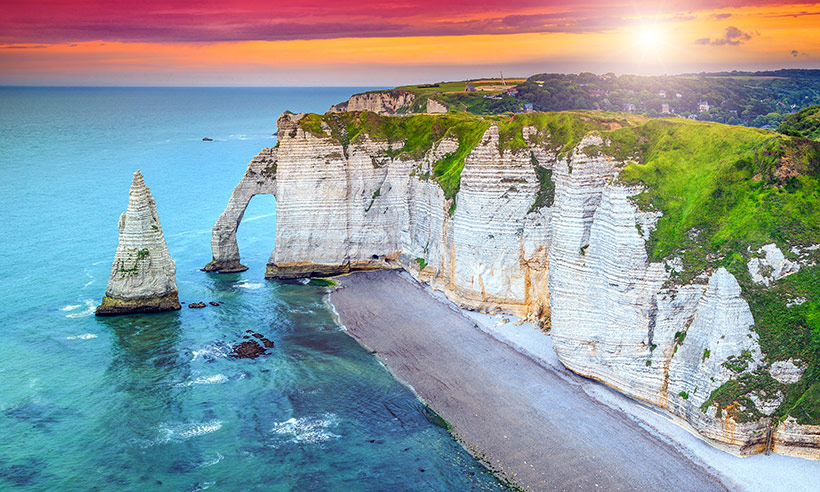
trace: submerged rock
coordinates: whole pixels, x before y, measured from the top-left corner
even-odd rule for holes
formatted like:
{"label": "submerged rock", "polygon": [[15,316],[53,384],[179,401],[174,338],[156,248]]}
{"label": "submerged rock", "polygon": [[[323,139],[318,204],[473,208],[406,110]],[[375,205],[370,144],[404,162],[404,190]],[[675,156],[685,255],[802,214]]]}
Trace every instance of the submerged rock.
{"label": "submerged rock", "polygon": [[180,309],[175,274],[175,264],[168,250],[158,216],[155,202],[140,172],[138,170],[133,177],[129,195],[129,203],[127,211],[120,216],[118,227],[119,231],[119,241],[106,291],[101,303],[96,310],[97,316],[167,311]]}
{"label": "submerged rock", "polygon": [[198,302],[196,303],[192,303],[188,304],[188,308],[195,309],[205,308],[206,306],[207,305],[203,302]]}
{"label": "submerged rock", "polygon": [[[233,346],[232,352],[228,355],[233,358],[256,358],[262,355],[268,355],[266,349],[273,348],[274,346],[274,342],[268,339],[261,334],[254,332],[251,330],[245,330],[250,335],[244,335],[243,338],[247,340]],[[258,340],[248,340],[252,337]],[[259,342],[263,344],[261,346]]]}
{"label": "submerged rock", "polygon": [[234,358],[255,358],[266,354],[266,349],[254,341],[246,341],[240,343],[233,347],[233,351],[231,352],[230,356]]}

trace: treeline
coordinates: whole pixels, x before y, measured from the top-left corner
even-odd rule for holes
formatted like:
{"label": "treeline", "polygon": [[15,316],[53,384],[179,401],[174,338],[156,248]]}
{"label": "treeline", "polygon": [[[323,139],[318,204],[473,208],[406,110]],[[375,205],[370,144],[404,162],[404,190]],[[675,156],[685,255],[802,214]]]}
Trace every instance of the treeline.
{"label": "treeline", "polygon": [[556,111],[576,109],[585,109],[609,111],[628,111],[652,116],[680,116],[700,120],[747,126],[776,128],[786,116],[811,105],[820,104],[820,70],[778,70],[765,72],[732,72],[689,74],[670,76],[644,76],[582,73],[578,74],[562,74],[546,73],[534,75],[518,86],[517,99],[524,103],[531,103],[536,111]]}

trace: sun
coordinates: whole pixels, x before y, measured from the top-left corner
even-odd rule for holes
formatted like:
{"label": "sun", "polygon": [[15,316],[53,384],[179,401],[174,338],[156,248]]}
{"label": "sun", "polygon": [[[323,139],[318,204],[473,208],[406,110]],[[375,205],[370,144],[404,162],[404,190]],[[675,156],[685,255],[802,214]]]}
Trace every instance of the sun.
{"label": "sun", "polygon": [[636,46],[639,52],[646,55],[660,54],[666,44],[665,33],[660,24],[648,23],[636,26],[635,35],[635,40]]}

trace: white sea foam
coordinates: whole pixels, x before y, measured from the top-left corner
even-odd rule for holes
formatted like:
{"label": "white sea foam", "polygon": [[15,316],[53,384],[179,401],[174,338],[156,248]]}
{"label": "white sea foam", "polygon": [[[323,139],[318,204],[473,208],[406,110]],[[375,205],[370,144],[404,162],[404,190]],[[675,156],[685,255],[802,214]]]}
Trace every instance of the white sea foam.
{"label": "white sea foam", "polygon": [[160,437],[150,443],[150,445],[164,443],[171,441],[184,441],[196,437],[218,431],[222,426],[222,422],[218,420],[211,420],[203,422],[191,422],[175,424],[163,424],[159,426]]}
{"label": "white sea foam", "polygon": [[301,278],[297,280],[297,281],[303,285],[307,285],[310,281],[310,279],[308,278]]}
{"label": "white sea foam", "polygon": [[260,288],[264,287],[264,283],[255,283],[244,281],[242,281],[236,284],[236,286],[242,288],[252,290],[260,289]]}
{"label": "white sea foam", "polygon": [[67,305],[60,309],[65,312],[74,310],[82,306],[78,304],[74,305]]}
{"label": "white sea foam", "polygon": [[327,413],[317,417],[292,418],[282,422],[276,423],[271,431],[277,435],[289,437],[288,441],[301,444],[303,443],[314,444],[321,443],[341,436],[330,431],[330,428],[338,426],[338,418],[335,414]]}
{"label": "white sea foam", "polygon": [[65,337],[66,340],[84,340],[93,339],[98,337],[98,335],[90,333],[85,333],[85,334],[69,336]]}
{"label": "white sea foam", "polygon": [[222,358],[227,357],[227,354],[231,352],[231,348],[225,344],[219,344],[207,346],[199,350],[192,350],[192,357],[191,361],[194,361],[201,357],[206,360],[217,358]]}
{"label": "white sea foam", "polygon": [[266,214],[253,217],[249,218],[243,218],[242,221],[244,222],[253,221],[268,217],[274,216],[276,215],[275,211],[274,213]]}
{"label": "white sea foam", "polygon": [[205,460],[205,461],[198,465],[198,467],[202,468],[212,466],[218,463],[224,459],[224,456],[217,452],[215,457],[214,458]]}
{"label": "white sea foam", "polygon": [[198,377],[192,380],[187,381],[183,383],[179,383],[177,386],[205,385],[217,384],[221,384],[229,381],[228,377],[222,374],[218,374],[213,376],[206,376]]}
{"label": "white sea foam", "polygon": [[[77,305],[72,308],[70,313],[66,315],[67,318],[71,318],[73,319],[87,317],[93,315],[95,311],[96,307],[96,303],[90,299],[86,299],[84,305]],[[62,311],[70,311],[64,308],[63,307]],[[77,311],[82,307],[85,307],[81,311]]]}

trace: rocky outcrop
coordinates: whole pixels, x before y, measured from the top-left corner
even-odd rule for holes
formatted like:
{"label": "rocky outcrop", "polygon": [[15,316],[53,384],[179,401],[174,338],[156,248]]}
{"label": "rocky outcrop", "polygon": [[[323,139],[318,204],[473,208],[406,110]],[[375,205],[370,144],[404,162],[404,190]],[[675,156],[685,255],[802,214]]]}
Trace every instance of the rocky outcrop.
{"label": "rocky outcrop", "polygon": [[118,227],[119,231],[119,241],[105,295],[96,312],[97,316],[179,310],[180,306],[175,277],[175,264],[168,251],[159,219],[155,202],[140,172],[136,171],[132,180],[127,211],[120,216]]}
{"label": "rocky outcrop", "polygon": [[204,271],[227,273],[246,271],[247,267],[241,264],[236,238],[236,232],[249,202],[252,197],[258,194],[273,194],[276,182],[277,156],[277,148],[268,148],[263,150],[251,161],[242,179],[233,191],[226,209],[219,217],[212,231],[212,242],[213,260],[204,267]]}
{"label": "rocky outcrop", "polygon": [[428,99],[426,103],[426,113],[445,113],[448,111],[447,106],[433,99]]}
{"label": "rocky outcrop", "polygon": [[416,98],[412,92],[397,90],[392,90],[385,92],[371,92],[352,95],[348,101],[335,105],[330,108],[330,112],[340,112],[369,111],[380,114],[387,115],[394,115],[408,110]]}
{"label": "rocky outcrop", "polygon": [[[618,179],[624,164],[600,151],[607,143],[594,132],[566,149],[551,142],[546,130],[524,125],[514,146],[493,122],[466,154],[457,194],[451,199],[436,179],[436,163],[453,157],[463,146],[449,131],[423,153],[396,153],[406,142],[378,138],[364,131],[349,141],[323,122],[320,130],[305,131],[299,123],[303,115],[286,114],[279,118],[278,148],[255,157],[214,229],[213,254],[215,262],[240,262],[234,232],[251,195],[263,192],[275,194],[277,205],[276,246],[267,264],[267,278],[292,278],[378,268],[403,268],[462,306],[486,312],[507,311],[552,326],[553,345],[562,363],[575,372],[595,379],[677,416],[714,442],[743,455],[764,450],[772,413],[784,399],[779,391],[755,391],[734,404],[721,406],[712,396],[728,381],[765,373],[794,385],[803,376],[790,366],[766,361],[759,347],[754,318],[736,278],[724,268],[708,269],[686,284],[672,276],[683,267],[679,259],[650,262],[645,245],[661,214],[639,209],[634,202],[642,188],[625,184]],[[795,422],[776,426],[772,439],[774,452],[820,458],[817,426],[803,426]],[[260,170],[265,159],[276,164],[264,177]]]}

